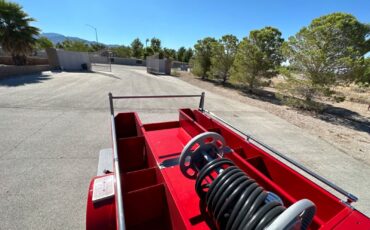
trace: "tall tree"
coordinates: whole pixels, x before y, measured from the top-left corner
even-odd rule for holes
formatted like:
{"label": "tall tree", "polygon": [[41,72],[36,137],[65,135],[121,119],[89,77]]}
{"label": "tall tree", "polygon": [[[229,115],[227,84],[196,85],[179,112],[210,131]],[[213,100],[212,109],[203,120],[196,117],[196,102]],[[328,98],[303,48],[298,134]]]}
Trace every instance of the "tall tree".
{"label": "tall tree", "polygon": [[288,77],[286,82],[279,85],[279,91],[281,95],[288,96],[289,100],[285,100],[286,103],[301,108],[318,110],[322,109],[314,100],[318,98],[329,97],[336,99],[335,92],[330,89],[339,82],[347,82],[364,79],[365,70],[366,66],[364,58],[364,54],[368,52],[370,47],[367,38],[370,34],[370,26],[359,22],[355,17],[349,14],[341,13],[334,13],[314,19],[308,27],[304,27],[294,36],[290,37],[284,48],[284,52],[287,57],[292,69],[299,71],[301,75],[292,74]]}
{"label": "tall tree", "polygon": [[277,29],[272,27],[266,27],[259,30],[255,30],[251,31],[249,37],[252,42],[263,52],[265,58],[268,60],[266,64],[269,64],[269,69],[273,70],[280,66],[281,63],[284,59],[281,48],[283,44],[284,40],[281,36],[281,32]]}
{"label": "tall tree", "polygon": [[365,66],[363,75],[358,80],[358,82],[362,83],[366,83],[370,85],[370,57],[367,57],[365,60]]}
{"label": "tall tree", "polygon": [[184,62],[185,55],[186,51],[185,47],[180,47],[177,52],[177,60],[181,62]]}
{"label": "tall tree", "polygon": [[38,50],[43,50],[47,48],[52,48],[53,46],[53,44],[48,38],[44,37],[39,37],[37,40],[35,49],[36,48]]}
{"label": "tall tree", "polygon": [[208,78],[211,64],[212,48],[212,43],[216,42],[215,38],[207,37],[205,38],[197,41],[197,42],[194,46],[195,51],[194,58],[192,62],[193,67],[192,69],[193,73],[197,75],[202,77],[202,79],[204,79]]}
{"label": "tall tree", "polygon": [[90,51],[90,48],[88,44],[82,41],[74,40],[66,40],[61,43],[58,43],[56,46],[56,48],[60,48],[69,51],[86,52]]}
{"label": "tall tree", "polygon": [[154,53],[158,53],[160,52],[162,48],[161,47],[161,40],[157,38],[153,37],[150,42],[151,42],[150,45],[150,47]]}
{"label": "tall tree", "polygon": [[211,69],[210,69],[213,76],[221,79],[223,84],[226,82],[230,75],[230,70],[234,60],[238,45],[238,39],[233,35],[225,35],[217,42],[212,43]]}
{"label": "tall tree", "polygon": [[248,38],[243,39],[239,46],[233,65],[231,77],[235,80],[240,81],[249,87],[250,90],[261,85],[264,78],[269,78],[277,74],[277,69],[283,60],[282,51],[281,51],[284,40],[281,37],[281,33],[278,29],[271,27],[266,27],[259,30],[251,31]]}
{"label": "tall tree", "polygon": [[36,37],[39,33],[39,29],[30,25],[31,22],[35,21],[33,18],[29,17],[27,13],[24,12],[19,4],[10,2],[4,0],[0,0],[0,43],[5,52],[10,53],[13,58],[14,64],[18,65],[22,65],[26,64],[26,55],[31,53],[36,43]]}
{"label": "tall tree", "polygon": [[185,53],[184,56],[184,62],[187,62],[188,63],[191,59],[193,56],[193,49],[189,48],[188,48]]}
{"label": "tall tree", "polygon": [[370,41],[366,39],[370,34],[370,26],[359,22],[355,17],[349,14],[341,13],[333,13],[313,20],[308,27],[303,27],[295,36],[291,37],[285,47],[285,53],[288,58],[290,64],[296,69],[302,72],[306,78],[314,84],[329,86],[335,83],[339,80],[352,80],[358,77],[359,69],[363,66],[364,60],[363,55],[370,50]]}
{"label": "tall tree", "polygon": [[136,58],[142,58],[143,54],[143,43],[139,40],[141,39],[137,38],[136,39],[135,38],[131,44],[131,46],[132,56]]}
{"label": "tall tree", "polygon": [[240,42],[231,71],[231,78],[236,81],[240,82],[245,85],[249,87],[250,91],[251,90],[256,87],[257,87],[261,84],[261,80],[264,78],[268,68],[265,57],[264,59],[264,54],[259,47],[252,42],[249,38],[245,38]]}
{"label": "tall tree", "polygon": [[107,46],[101,43],[91,43],[90,46],[89,52],[90,50],[90,52],[94,52],[101,51],[107,48]]}
{"label": "tall tree", "polygon": [[151,47],[148,47],[144,48],[144,59],[146,59],[146,57],[154,55],[153,49]]}
{"label": "tall tree", "polygon": [[170,59],[175,60],[177,55],[176,52],[176,50],[167,48],[164,48],[163,51],[163,56],[166,58]]}
{"label": "tall tree", "polygon": [[124,45],[120,46],[111,48],[111,50],[114,56],[124,58],[128,58],[132,56],[131,53],[131,48],[129,46],[125,46]]}

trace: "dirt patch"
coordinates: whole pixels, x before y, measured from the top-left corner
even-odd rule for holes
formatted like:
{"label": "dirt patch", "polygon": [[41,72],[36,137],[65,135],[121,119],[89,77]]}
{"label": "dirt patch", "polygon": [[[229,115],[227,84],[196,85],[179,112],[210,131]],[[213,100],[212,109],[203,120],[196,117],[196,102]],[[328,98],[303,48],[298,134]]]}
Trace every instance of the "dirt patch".
{"label": "dirt patch", "polygon": [[345,101],[341,103],[332,104],[330,108],[323,114],[318,114],[299,111],[286,106],[282,105],[267,93],[267,97],[245,93],[235,89],[223,87],[214,83],[202,80],[188,73],[180,72],[179,79],[217,94],[260,108],[273,114],[301,128],[335,146],[346,154],[367,164],[370,165],[370,111],[368,111],[368,105],[360,103]]}

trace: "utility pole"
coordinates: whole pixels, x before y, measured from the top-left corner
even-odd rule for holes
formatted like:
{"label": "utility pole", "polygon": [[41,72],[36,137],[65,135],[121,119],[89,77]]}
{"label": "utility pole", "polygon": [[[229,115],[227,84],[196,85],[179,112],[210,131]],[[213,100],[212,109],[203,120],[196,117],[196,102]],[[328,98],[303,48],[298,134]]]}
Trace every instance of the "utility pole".
{"label": "utility pole", "polygon": [[108,54],[108,59],[109,63],[108,61],[109,65],[109,72],[113,72],[112,71],[111,61],[112,53],[109,49]]}
{"label": "utility pole", "polygon": [[98,45],[99,44],[98,39],[97,27],[96,29],[94,26],[87,24],[85,25],[89,27],[90,27],[95,30],[96,41]]}

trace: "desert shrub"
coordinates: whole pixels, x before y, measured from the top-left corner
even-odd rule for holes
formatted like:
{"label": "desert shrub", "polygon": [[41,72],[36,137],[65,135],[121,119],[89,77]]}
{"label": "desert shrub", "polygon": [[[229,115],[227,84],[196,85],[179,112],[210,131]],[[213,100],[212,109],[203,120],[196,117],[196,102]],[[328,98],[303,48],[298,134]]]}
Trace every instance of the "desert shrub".
{"label": "desert shrub", "polygon": [[277,84],[278,93],[276,94],[277,98],[281,100],[285,104],[292,107],[305,110],[310,110],[319,112],[323,110],[324,108],[322,104],[315,101],[319,96],[327,96],[331,94],[327,89],[318,85],[312,84],[312,82],[308,80],[290,76],[291,77],[287,77],[286,81],[281,83]]}

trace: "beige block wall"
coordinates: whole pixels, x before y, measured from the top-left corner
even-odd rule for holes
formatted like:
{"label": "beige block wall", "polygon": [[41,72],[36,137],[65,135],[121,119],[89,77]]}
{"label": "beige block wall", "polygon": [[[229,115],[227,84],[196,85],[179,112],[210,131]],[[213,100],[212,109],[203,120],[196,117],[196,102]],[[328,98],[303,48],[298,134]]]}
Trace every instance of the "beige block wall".
{"label": "beige block wall", "polygon": [[[48,59],[46,58],[31,57],[27,57],[27,65],[45,65],[49,64]],[[13,61],[11,56],[0,56],[0,64],[11,65],[13,65]]]}
{"label": "beige block wall", "polygon": [[13,66],[0,66],[0,79],[11,76],[21,75],[28,74],[36,73],[50,70],[50,66],[48,65],[33,65],[19,66],[15,66],[11,65]]}

